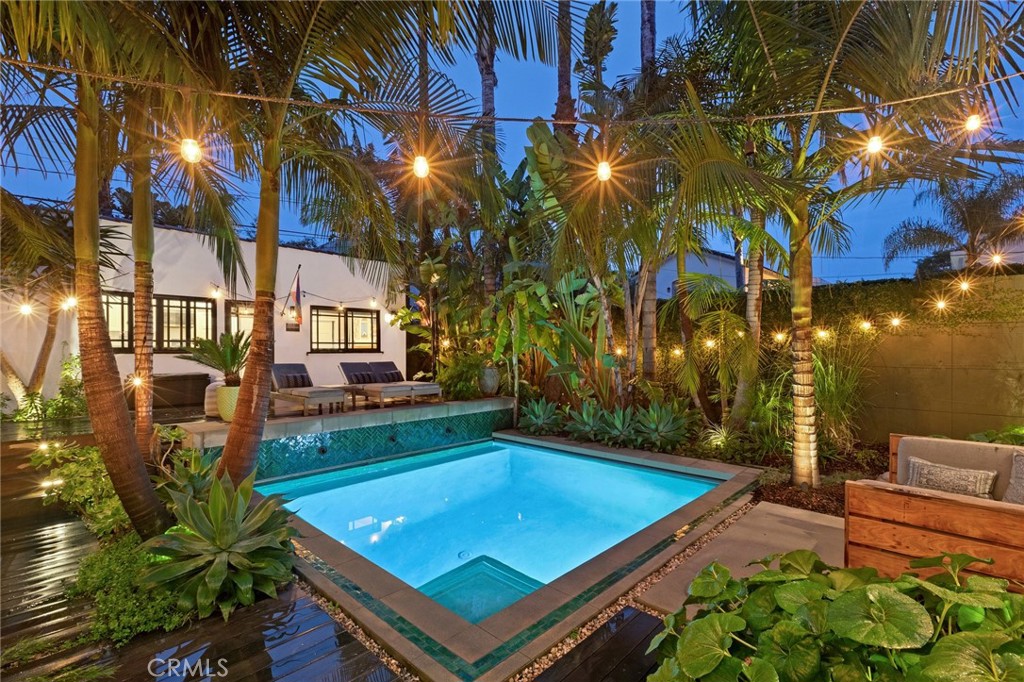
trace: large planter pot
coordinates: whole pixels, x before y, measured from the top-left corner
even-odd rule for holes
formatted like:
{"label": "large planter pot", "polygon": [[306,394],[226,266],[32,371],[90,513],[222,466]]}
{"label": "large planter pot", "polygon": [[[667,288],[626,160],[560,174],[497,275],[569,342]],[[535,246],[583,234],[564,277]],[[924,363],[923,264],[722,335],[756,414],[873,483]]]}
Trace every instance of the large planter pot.
{"label": "large planter pot", "polygon": [[237,404],[240,387],[234,386],[219,386],[216,391],[218,411],[222,420],[226,422],[231,422],[233,418]]}
{"label": "large planter pot", "polygon": [[500,376],[497,368],[493,367],[484,367],[481,371],[479,382],[480,389],[484,396],[490,397],[497,394],[500,386]]}
{"label": "large planter pot", "polygon": [[219,418],[219,410],[217,402],[217,389],[224,386],[223,380],[217,380],[208,384],[205,390],[204,401],[204,413],[207,418]]}

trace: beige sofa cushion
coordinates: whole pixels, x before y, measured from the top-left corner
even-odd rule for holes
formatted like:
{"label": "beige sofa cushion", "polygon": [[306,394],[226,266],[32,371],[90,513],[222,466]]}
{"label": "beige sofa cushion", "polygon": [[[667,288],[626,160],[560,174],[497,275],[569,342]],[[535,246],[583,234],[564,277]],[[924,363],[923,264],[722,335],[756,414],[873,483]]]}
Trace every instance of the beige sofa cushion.
{"label": "beige sofa cushion", "polygon": [[934,463],[963,468],[993,471],[997,473],[993,491],[993,498],[1001,501],[1009,484],[1012,468],[1014,447],[1007,445],[913,436],[902,438],[899,443],[898,456],[897,483],[907,485],[909,478],[909,457],[915,457]]}
{"label": "beige sofa cushion", "polygon": [[908,482],[909,486],[992,499],[992,491],[996,476],[996,471],[977,470],[934,463],[910,456]]}
{"label": "beige sofa cushion", "polygon": [[1024,451],[1020,450],[1015,450],[1013,455],[1011,479],[1007,490],[1004,495],[1003,500],[1011,503],[1024,505]]}

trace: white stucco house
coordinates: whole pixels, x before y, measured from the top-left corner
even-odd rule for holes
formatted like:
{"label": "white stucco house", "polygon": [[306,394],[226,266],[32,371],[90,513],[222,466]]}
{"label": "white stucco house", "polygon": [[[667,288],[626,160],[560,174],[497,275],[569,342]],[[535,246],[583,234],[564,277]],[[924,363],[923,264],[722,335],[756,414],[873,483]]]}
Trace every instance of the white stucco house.
{"label": "white stucco house", "polygon": [[[687,255],[686,266],[688,272],[714,275],[723,279],[730,284],[736,284],[736,256],[725,252],[707,249],[700,257],[692,253]],[[674,253],[662,265],[659,269],[656,276],[657,294],[658,299],[669,299],[673,297],[674,289],[674,283],[678,278],[678,269]],[[782,274],[766,267],[764,271],[764,279],[769,280],[783,279]]]}
{"label": "white stucco house", "polygon": [[[406,334],[391,324],[391,315],[385,306],[386,283],[373,284],[364,273],[367,263],[357,261],[351,270],[348,259],[339,255],[281,246],[277,272],[274,362],[305,363],[315,384],[344,383],[337,364],[344,360],[367,361],[393,361],[404,373],[406,362]],[[181,229],[161,227],[155,230],[154,269],[154,374],[207,372],[213,375],[213,370],[176,356],[186,352],[194,338],[215,338],[225,331],[250,330],[252,322],[252,295],[239,277],[239,289],[233,296],[227,291],[215,256],[197,234]],[[119,370],[124,380],[133,372],[132,319],[133,263],[130,255],[117,259],[115,268],[102,270],[105,311]],[[0,302],[3,353],[22,377],[31,374],[45,329],[44,302],[34,302],[31,313],[23,314],[21,308],[27,302],[13,292]],[[74,308],[62,312],[42,394],[50,397],[56,391],[62,357],[77,352],[77,328]],[[301,323],[296,331],[287,299],[296,271],[301,264]],[[104,219],[102,224],[125,234],[120,249],[130,251],[130,224]],[[250,275],[254,272],[255,242],[241,242],[243,258]],[[5,378],[2,391],[11,395]]]}

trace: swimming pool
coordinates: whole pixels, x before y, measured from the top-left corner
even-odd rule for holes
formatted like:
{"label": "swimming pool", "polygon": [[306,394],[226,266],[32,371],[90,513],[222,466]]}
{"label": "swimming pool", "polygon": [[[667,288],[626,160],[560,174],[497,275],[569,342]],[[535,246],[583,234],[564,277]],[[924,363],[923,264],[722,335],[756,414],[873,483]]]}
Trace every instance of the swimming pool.
{"label": "swimming pool", "polygon": [[605,551],[718,486],[721,479],[510,442],[495,441],[259,485],[261,494],[282,494],[288,507],[305,521],[470,622],[480,622]]}

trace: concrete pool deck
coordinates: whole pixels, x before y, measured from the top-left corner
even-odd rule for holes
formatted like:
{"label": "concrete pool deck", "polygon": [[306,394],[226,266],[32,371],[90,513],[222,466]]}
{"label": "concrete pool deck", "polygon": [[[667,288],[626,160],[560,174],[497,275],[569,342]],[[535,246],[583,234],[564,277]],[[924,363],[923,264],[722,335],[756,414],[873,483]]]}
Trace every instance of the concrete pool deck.
{"label": "concrete pool deck", "polygon": [[723,481],[712,490],[478,624],[470,623],[298,517],[293,522],[303,536],[298,541],[298,573],[321,593],[340,605],[356,622],[423,679],[438,682],[465,680],[499,681],[509,677],[624,594],[713,525],[723,509],[734,505],[757,480],[758,470],[721,463],[648,452],[579,444],[556,438],[528,438],[512,433],[499,433],[494,438],[555,448],[570,452],[713,478]]}

